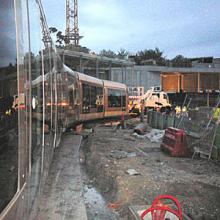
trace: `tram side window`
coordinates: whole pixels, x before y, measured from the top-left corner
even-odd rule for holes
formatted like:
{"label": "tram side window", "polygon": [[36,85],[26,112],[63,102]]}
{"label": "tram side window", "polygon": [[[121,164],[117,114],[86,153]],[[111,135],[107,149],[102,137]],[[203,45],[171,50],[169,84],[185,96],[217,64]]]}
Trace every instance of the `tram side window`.
{"label": "tram side window", "polygon": [[86,84],[82,84],[83,98],[83,104],[82,109],[83,107],[83,113],[89,113],[90,111],[90,86]]}
{"label": "tram side window", "polygon": [[121,90],[109,89],[108,90],[108,107],[121,107],[122,105],[122,95]]}
{"label": "tram side window", "polygon": [[103,107],[104,103],[103,98],[103,88],[100,87],[96,87],[96,100],[97,112],[103,112]]}
{"label": "tram side window", "polygon": [[96,108],[97,107],[96,103],[97,105],[96,101],[97,91],[97,87],[93,86],[91,86],[91,108]]}
{"label": "tram side window", "polygon": [[103,112],[103,88],[101,87],[91,86],[87,84],[82,84],[83,96],[83,113],[89,113],[92,108],[92,110],[93,114],[95,112]]}

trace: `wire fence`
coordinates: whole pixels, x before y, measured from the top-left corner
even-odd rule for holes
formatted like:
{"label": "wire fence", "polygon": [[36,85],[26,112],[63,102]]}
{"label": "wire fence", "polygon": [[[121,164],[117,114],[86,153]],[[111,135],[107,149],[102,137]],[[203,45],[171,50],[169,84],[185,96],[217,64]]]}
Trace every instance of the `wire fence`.
{"label": "wire fence", "polygon": [[173,127],[185,130],[188,146],[193,152],[198,151],[202,152],[207,155],[211,154],[211,149],[214,141],[215,135],[215,131],[217,126],[216,121],[213,117],[213,108],[201,107],[202,108],[193,109],[178,115],[169,115],[163,114],[159,112],[153,111],[148,111],[148,122],[152,128],[165,129],[168,127]]}

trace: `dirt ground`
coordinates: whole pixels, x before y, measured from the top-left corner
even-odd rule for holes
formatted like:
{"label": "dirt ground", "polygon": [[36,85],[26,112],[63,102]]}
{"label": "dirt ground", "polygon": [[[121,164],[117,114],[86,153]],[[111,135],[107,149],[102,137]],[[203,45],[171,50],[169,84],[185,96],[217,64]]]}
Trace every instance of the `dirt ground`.
{"label": "dirt ground", "polygon": [[[212,220],[220,219],[220,164],[206,159],[177,158],[171,157],[160,150],[160,143],[152,143],[147,138],[142,139],[132,136],[134,125],[139,123],[139,118],[134,118],[127,121],[128,125],[126,129],[118,129],[116,125],[104,124],[104,123],[93,126],[94,133],[84,133],[84,141],[83,148],[85,153],[84,158],[80,158],[85,162],[87,173],[95,185],[102,193],[107,200],[110,207],[118,212],[121,220],[128,220],[128,206],[133,205],[140,205],[151,204],[155,197],[162,194],[169,194],[178,198],[185,213],[193,219]],[[139,175],[129,175],[126,171],[129,169],[135,169]]]}

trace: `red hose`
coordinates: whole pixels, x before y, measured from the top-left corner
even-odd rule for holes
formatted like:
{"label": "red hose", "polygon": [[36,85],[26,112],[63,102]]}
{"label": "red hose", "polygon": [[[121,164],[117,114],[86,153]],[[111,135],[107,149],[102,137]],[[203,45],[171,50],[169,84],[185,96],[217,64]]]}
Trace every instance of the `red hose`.
{"label": "red hose", "polygon": [[[150,208],[144,211],[141,215],[141,219],[144,220],[144,217],[150,212],[151,212],[152,218],[152,220],[164,220],[165,215],[167,211],[173,214],[179,218],[179,220],[183,220],[182,215],[182,210],[179,202],[178,199],[170,195],[161,195],[157,197],[156,198],[153,202]],[[174,202],[177,208],[177,210],[171,209],[168,205],[164,204],[161,203],[160,199],[168,199]],[[157,212],[158,211],[160,212]]]}

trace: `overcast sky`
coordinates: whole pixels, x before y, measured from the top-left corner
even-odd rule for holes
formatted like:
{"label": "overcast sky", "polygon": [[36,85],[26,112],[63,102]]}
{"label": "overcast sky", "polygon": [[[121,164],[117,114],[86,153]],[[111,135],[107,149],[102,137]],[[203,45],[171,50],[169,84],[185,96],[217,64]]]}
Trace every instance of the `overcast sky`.
{"label": "overcast sky", "polygon": [[[132,53],[145,49],[153,49],[156,47],[163,51],[167,58],[172,58],[179,54],[188,57],[192,57],[209,56],[220,57],[220,0],[91,0],[78,0],[79,8],[79,26],[80,34],[84,36],[80,43],[93,51],[98,52],[103,49],[110,49],[116,52],[121,48],[126,49]],[[65,28],[65,0],[42,0],[49,27],[54,26],[64,32]]]}
{"label": "overcast sky", "polygon": [[14,64],[16,61],[16,47],[15,28],[15,24],[13,7],[13,1],[2,1],[0,5],[0,31],[1,29],[0,36],[0,67],[5,66],[6,66],[10,63]]}

